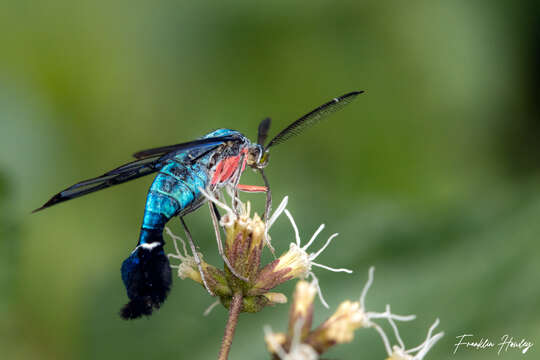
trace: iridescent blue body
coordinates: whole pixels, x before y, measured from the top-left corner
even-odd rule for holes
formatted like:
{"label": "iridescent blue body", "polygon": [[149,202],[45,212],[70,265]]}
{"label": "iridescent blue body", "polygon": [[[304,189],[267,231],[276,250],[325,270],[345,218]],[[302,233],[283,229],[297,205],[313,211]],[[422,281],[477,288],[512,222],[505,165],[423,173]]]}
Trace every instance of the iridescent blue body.
{"label": "iridescent blue body", "polygon": [[[238,150],[232,149],[227,153],[219,153],[213,151],[198,158],[196,162],[190,164],[190,159],[200,156],[201,150],[193,150],[180,153],[175,156],[164,165],[155,178],[148,192],[139,241],[139,244],[151,242],[151,233],[162,232],[166,223],[174,216],[182,216],[195,210],[202,204],[204,199],[199,188],[206,189],[210,182],[212,170],[222,157],[234,156],[238,154]],[[228,135],[237,135],[243,137],[239,132],[227,129],[220,129],[206,135],[202,138],[209,138]],[[249,145],[249,141],[246,137],[243,145]],[[214,161],[211,165],[212,157]]]}
{"label": "iridescent blue body", "polygon": [[148,192],[141,230],[139,244],[152,242],[152,238],[151,234],[157,231],[162,232],[165,225],[172,217],[190,212],[195,209],[200,201],[201,194],[199,189],[207,186],[209,179],[209,171],[208,164],[210,155],[205,156],[197,162],[193,164],[186,164],[185,159],[189,154],[183,153],[176,156],[167,164],[161,169],[155,178]]}
{"label": "iridescent blue body", "polygon": [[[237,135],[244,140],[219,150],[215,150],[205,153],[205,149],[194,149],[176,154],[162,166],[149,189],[138,243],[136,248],[123,263],[121,268],[122,278],[127,291],[130,302],[122,309],[121,314],[124,318],[136,318],[143,314],[150,315],[153,307],[158,309],[167,296],[171,282],[171,275],[169,263],[163,248],[164,242],[162,234],[165,225],[172,217],[185,215],[195,210],[205,202],[200,189],[205,189],[211,184],[212,176],[217,165],[224,160],[238,155],[241,150],[250,145],[250,141],[238,132],[226,129],[220,129],[206,135],[202,138],[210,138],[228,135]],[[217,183],[213,186],[223,186],[227,183]]]}

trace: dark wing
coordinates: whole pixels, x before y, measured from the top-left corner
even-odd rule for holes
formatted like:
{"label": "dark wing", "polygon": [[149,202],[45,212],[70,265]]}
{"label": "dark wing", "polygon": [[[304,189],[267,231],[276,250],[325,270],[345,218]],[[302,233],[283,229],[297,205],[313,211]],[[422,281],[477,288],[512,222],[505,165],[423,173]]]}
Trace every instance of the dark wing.
{"label": "dark wing", "polygon": [[[98,177],[82,181],[71,186],[55,195],[41,207],[32,212],[36,212],[44,209],[56,204],[69,200],[100,190],[145,176],[158,171],[166,161],[182,151],[197,150],[193,153],[199,154],[202,152],[203,154],[213,150],[227,141],[232,141],[239,140],[229,136],[225,136],[199,140],[166,147],[158,148],[159,149],[168,149],[168,151],[153,149],[138,153],[136,154],[145,153],[138,160],[125,164],[106,173]],[[150,152],[155,150],[155,154]]]}
{"label": "dark wing", "polygon": [[159,170],[161,164],[158,160],[160,156],[143,159],[128,163],[110,171],[98,177],[82,181],[71,186],[55,195],[41,207],[32,212],[36,212],[44,209],[56,204],[85,195],[106,188],[132,180],[150,174]]}
{"label": "dark wing", "polygon": [[284,142],[294,136],[298,135],[307,128],[317,123],[329,114],[336,112],[356,98],[360,94],[364,91],[356,91],[344,95],[322,105],[295,121],[275,136],[269,143],[266,148],[267,149],[274,145]]}
{"label": "dark wing", "polygon": [[220,145],[227,141],[234,141],[239,139],[231,134],[226,136],[216,137],[210,138],[206,138],[178,144],[154,148],[143,150],[137,152],[132,156],[138,159],[142,159],[153,156],[157,155],[161,155],[174,153],[175,154],[182,151],[190,150],[196,148],[202,148],[208,146],[216,145]]}

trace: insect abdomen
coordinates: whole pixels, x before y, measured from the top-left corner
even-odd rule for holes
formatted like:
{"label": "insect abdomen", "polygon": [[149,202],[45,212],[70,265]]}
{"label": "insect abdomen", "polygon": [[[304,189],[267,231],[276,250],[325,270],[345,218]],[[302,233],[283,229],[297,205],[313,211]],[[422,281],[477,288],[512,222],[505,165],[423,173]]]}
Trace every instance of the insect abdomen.
{"label": "insect abdomen", "polygon": [[156,177],[150,188],[147,199],[142,227],[148,229],[162,230],[166,222],[171,218],[186,209],[190,208],[201,196],[199,188],[205,188],[208,180],[207,174],[199,164],[195,164],[187,166],[177,162],[172,162],[163,167],[163,168]]}

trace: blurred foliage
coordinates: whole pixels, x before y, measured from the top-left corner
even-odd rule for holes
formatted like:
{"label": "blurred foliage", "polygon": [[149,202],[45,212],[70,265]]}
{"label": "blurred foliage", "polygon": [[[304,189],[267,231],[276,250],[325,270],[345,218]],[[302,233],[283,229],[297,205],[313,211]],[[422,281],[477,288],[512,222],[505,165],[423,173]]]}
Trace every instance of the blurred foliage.
{"label": "blurred foliage", "polygon": [[[428,358],[450,358],[455,337],[467,332],[497,340],[506,333],[534,341],[540,338],[540,289],[537,284],[540,225],[540,130],[539,113],[540,11],[536,1],[414,1],[275,1],[262,3],[244,1],[154,2],[49,0],[0,2],[0,357],[8,359],[177,359],[189,354],[192,359],[215,358],[226,317],[224,309],[216,309],[208,318],[201,315],[210,301],[200,286],[177,280],[164,309],[146,321],[124,322],[115,314],[126,299],[119,272],[120,264],[136,243],[149,179],[143,179],[32,215],[28,214],[56,191],[127,161],[135,150],[193,139],[217,127],[234,128],[255,139],[257,123],[265,116],[273,117],[273,132],[327,100],[354,89],[367,90],[356,103],[304,135],[274,149],[268,173],[276,200],[290,194],[290,207],[306,237],[324,220],[329,231],[341,234],[321,258],[322,263],[355,269],[353,276],[320,273],[321,285],[334,308],[342,299],[358,297],[370,265],[377,265],[375,284],[368,299],[369,307],[382,311],[388,302],[397,313],[418,313],[418,321],[403,327],[407,344],[419,343],[436,316],[447,334]],[[256,315],[242,315],[232,352],[233,359],[265,358],[262,324],[284,329],[288,307],[279,306]],[[378,360],[385,356],[377,334],[360,332],[354,342],[329,354],[333,358],[354,359],[359,353]],[[218,261],[207,211],[202,210],[187,218],[202,250],[210,260]],[[277,250],[284,250],[293,235],[286,221],[279,220],[273,236]],[[464,350],[453,356],[457,359],[494,359],[494,352]],[[508,352],[504,359],[534,358],[535,347],[527,354]],[[261,183],[254,174],[245,174],[245,183]],[[331,313],[320,306],[315,316],[321,319]],[[258,207],[262,206],[261,196],[252,196]]]}

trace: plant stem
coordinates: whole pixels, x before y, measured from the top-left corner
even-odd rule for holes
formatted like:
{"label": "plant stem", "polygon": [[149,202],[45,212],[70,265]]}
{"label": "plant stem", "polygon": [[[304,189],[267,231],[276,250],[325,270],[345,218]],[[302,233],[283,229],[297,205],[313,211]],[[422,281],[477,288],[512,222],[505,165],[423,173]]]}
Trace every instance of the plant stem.
{"label": "plant stem", "polygon": [[238,317],[242,309],[243,297],[242,293],[236,292],[233,296],[229,308],[229,315],[225,329],[225,332],[223,337],[220,351],[218,356],[218,360],[227,360],[230,349],[234,335],[236,326],[238,321]]}

